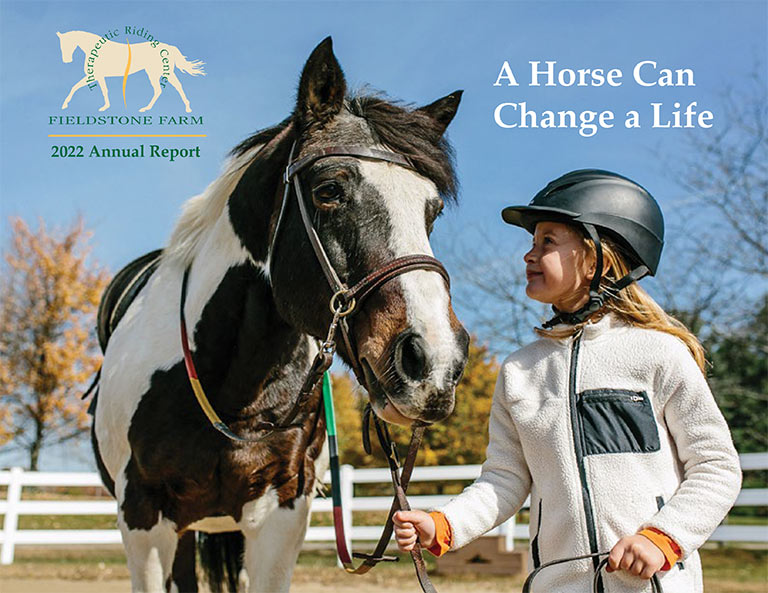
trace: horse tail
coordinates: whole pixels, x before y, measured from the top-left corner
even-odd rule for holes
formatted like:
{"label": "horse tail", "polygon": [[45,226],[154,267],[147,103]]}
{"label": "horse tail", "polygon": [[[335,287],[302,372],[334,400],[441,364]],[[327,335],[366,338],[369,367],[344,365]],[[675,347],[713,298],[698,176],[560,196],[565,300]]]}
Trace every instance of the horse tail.
{"label": "horse tail", "polygon": [[226,585],[228,591],[235,593],[237,589],[239,574],[243,566],[244,537],[241,531],[236,532],[214,533],[198,532],[198,547],[200,562],[207,579],[210,590],[215,593],[223,592]]}
{"label": "horse tail", "polygon": [[171,52],[174,58],[174,63],[180,70],[193,76],[200,75],[206,76],[202,66],[203,66],[204,62],[200,60],[188,61],[185,56],[181,54],[180,50],[176,47],[173,47]]}

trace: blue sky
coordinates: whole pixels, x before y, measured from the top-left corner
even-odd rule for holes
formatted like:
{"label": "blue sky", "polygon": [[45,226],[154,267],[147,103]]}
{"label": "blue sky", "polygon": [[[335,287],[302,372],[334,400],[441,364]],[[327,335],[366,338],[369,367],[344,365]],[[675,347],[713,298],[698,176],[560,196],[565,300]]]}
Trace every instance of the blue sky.
{"label": "blue sky", "polygon": [[[226,152],[251,132],[280,121],[291,111],[301,67],[315,45],[329,34],[351,88],[368,84],[406,102],[422,105],[460,88],[465,91],[458,114],[448,131],[455,148],[462,191],[459,203],[436,228],[433,241],[437,254],[466,229],[479,229],[510,244],[510,251],[499,256],[518,261],[523,252],[515,251],[520,232],[503,224],[498,213],[505,205],[525,202],[548,181],[573,168],[594,167],[615,170],[639,181],[655,195],[669,219],[688,198],[665,172],[661,154],[673,156],[683,150],[684,130],[649,128],[650,102],[697,104],[714,112],[714,127],[706,133],[719,133],[720,92],[729,87],[740,88],[758,60],[765,69],[768,10],[767,2],[235,2],[2,2],[0,8],[0,203],[2,243],[7,242],[8,217],[42,218],[49,224],[67,224],[80,212],[93,232],[94,257],[114,271],[129,260],[165,243],[184,200],[200,192],[219,174]],[[83,144],[88,151],[94,140],[52,141],[48,133],[76,132],[47,125],[52,115],[97,115],[102,100],[99,90],[79,89],[66,112],[59,109],[71,86],[82,76],[83,53],[77,50],[72,63],[63,64],[56,32],[122,30],[116,41],[125,42],[124,26],[144,27],[160,40],[177,46],[189,58],[205,61],[205,78],[178,73],[196,116],[203,116],[204,126],[183,133],[206,133],[206,139],[156,141],[166,147],[200,146],[201,157],[172,163],[158,159],[52,159],[53,144]],[[492,119],[498,103],[522,101],[531,109],[613,110],[618,125],[585,139],[572,129],[500,129]],[[529,62],[555,60],[560,68],[620,68],[624,74],[622,87],[529,87]],[[655,60],[660,68],[692,68],[696,86],[679,88],[641,87],[632,81],[632,67],[642,60]],[[112,106],[104,115],[136,115],[152,94],[143,72],[127,79],[127,109],[122,102],[120,77],[107,78]],[[148,115],[184,115],[179,96],[169,85]],[[521,85],[513,88],[492,86],[507,59]],[[621,124],[628,108],[641,112],[643,128],[627,130]],[[99,146],[134,146],[143,140],[112,139],[97,142]],[[112,129],[78,129],[82,132],[117,133]]]}

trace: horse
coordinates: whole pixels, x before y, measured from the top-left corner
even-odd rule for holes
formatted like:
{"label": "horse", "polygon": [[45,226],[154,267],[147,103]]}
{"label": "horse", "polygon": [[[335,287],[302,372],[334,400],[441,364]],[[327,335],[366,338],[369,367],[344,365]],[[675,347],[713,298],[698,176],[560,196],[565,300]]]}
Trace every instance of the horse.
{"label": "horse", "polygon": [[[134,592],[195,591],[194,532],[234,531],[226,540],[242,558],[249,592],[287,591],[309,521],[311,504],[329,463],[320,405],[322,390],[315,387],[288,429],[264,433],[261,422],[278,423],[292,406],[332,320],[329,303],[334,295],[311,244],[301,213],[304,208],[338,278],[350,287],[398,258],[432,259],[429,235],[446,202],[456,203],[457,188],[452,149],[443,134],[459,108],[460,90],[417,109],[394,102],[378,94],[347,94],[345,78],[328,37],[315,48],[304,65],[292,114],[280,123],[252,135],[235,147],[223,174],[200,195],[188,200],[165,248],[138,259],[118,274],[101,301],[98,336],[105,351],[93,407],[92,445],[103,482],[118,500],[118,520]],[[448,283],[433,269],[411,269],[394,277],[381,277],[347,327],[354,346],[342,341],[338,352],[344,364],[361,371],[372,409],[381,419],[402,424],[439,422],[453,411],[456,387],[467,360],[469,337],[453,311]],[[180,316],[190,328],[188,340],[198,379],[217,414],[237,438],[229,438],[214,428],[195,399],[179,337]],[[294,162],[295,195],[285,167]],[[228,584],[237,588],[237,557]],[[215,578],[224,579],[220,565],[213,564]],[[129,292],[128,305],[116,295]],[[208,549],[202,560],[216,555]]]}
{"label": "horse", "polygon": [[71,31],[64,33],[56,32],[59,38],[63,63],[72,63],[74,50],[79,47],[85,53],[84,68],[85,76],[74,84],[62,105],[62,109],[66,109],[76,91],[86,85],[97,82],[103,95],[104,104],[98,111],[104,111],[110,107],[105,77],[112,76],[120,76],[127,79],[128,75],[145,70],[154,93],[149,103],[138,111],[143,112],[150,110],[162,92],[166,79],[177,90],[184,104],[187,113],[191,112],[191,108],[180,81],[174,72],[175,68],[192,75],[205,75],[202,61],[188,61],[177,47],[156,41],[128,44],[118,43],[92,33],[81,31]]}

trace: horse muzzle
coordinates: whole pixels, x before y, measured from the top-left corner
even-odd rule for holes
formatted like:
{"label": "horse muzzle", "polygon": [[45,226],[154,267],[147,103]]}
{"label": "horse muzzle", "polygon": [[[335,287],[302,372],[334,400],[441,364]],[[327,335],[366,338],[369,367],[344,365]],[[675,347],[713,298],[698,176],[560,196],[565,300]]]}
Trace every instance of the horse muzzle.
{"label": "horse muzzle", "polygon": [[378,416],[385,421],[402,425],[410,425],[415,422],[432,423],[444,420],[453,411],[455,404],[455,390],[466,366],[469,335],[460,325],[454,336],[454,345],[441,344],[439,348],[431,347],[423,335],[411,328],[401,332],[374,364],[365,356],[361,356],[361,363],[372,407]]}

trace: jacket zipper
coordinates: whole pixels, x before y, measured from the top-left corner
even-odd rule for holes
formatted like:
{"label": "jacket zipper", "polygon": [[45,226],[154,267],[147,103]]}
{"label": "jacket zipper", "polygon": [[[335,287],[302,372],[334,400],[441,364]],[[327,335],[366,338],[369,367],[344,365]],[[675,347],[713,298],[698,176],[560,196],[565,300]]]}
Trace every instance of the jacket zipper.
{"label": "jacket zipper", "polygon": [[[581,344],[582,333],[579,333],[575,338],[572,345],[569,373],[569,396],[570,412],[575,452],[581,485],[582,499],[585,514],[587,531],[590,549],[590,554],[599,552],[597,545],[597,537],[591,498],[584,461],[584,445],[581,421],[578,411],[578,398],[576,386],[578,357]],[[598,578],[598,593],[605,593],[601,575]],[[594,570],[596,570],[600,561],[598,557],[592,558]]]}
{"label": "jacket zipper", "polygon": [[538,568],[541,564],[539,547],[538,542],[540,534],[541,529],[542,515],[542,499],[539,499],[538,512],[537,528],[536,535],[531,543],[533,564],[534,564],[534,570]]}

